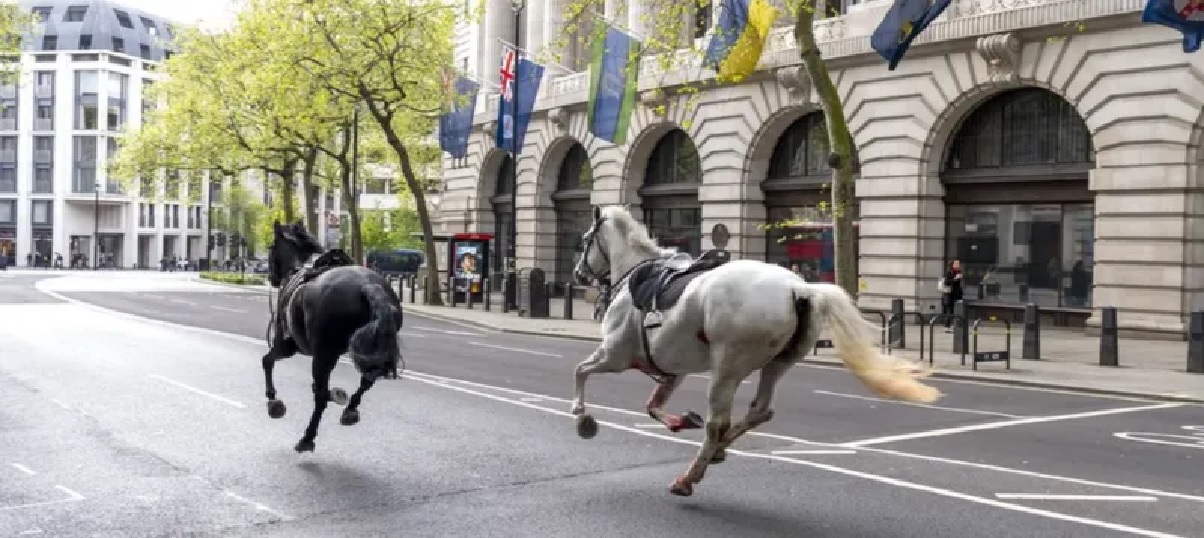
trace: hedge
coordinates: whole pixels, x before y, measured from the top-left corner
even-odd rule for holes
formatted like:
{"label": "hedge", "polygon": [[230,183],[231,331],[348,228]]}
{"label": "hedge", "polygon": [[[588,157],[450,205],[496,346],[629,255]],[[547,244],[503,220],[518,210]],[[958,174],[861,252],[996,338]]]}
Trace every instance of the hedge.
{"label": "hedge", "polygon": [[265,279],[262,275],[237,273],[231,272],[202,272],[200,275],[201,278],[229,284],[246,285],[264,285]]}

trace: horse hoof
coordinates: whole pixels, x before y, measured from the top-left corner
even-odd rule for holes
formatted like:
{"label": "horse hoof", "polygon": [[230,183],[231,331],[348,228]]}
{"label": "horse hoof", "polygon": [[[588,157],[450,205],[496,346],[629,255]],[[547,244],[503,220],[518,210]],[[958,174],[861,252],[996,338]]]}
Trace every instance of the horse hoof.
{"label": "horse hoof", "polygon": [[285,416],[287,408],[285,404],[280,400],[272,399],[267,402],[267,409],[269,417],[273,419],[279,419]]}
{"label": "horse hoof", "polygon": [[718,464],[722,463],[726,460],[727,454],[725,449],[721,449],[711,458],[710,463],[713,464]]}
{"label": "horse hoof", "polygon": [[345,406],[348,402],[348,395],[345,390],[336,387],[330,390],[330,401],[340,406]]}
{"label": "horse hoof", "polygon": [[598,424],[592,416],[588,415],[581,415],[577,417],[577,432],[579,436],[584,439],[591,439],[597,435],[598,431]]}
{"label": "horse hoof", "polygon": [[360,420],[360,416],[357,410],[348,409],[343,412],[340,418],[340,424],[345,426],[349,426],[357,424]]}
{"label": "horse hoof", "polygon": [[684,477],[678,477],[671,485],[669,489],[670,493],[677,496],[688,497],[692,495],[693,491],[693,485],[689,480]]}
{"label": "horse hoof", "polygon": [[299,453],[312,452],[315,450],[316,446],[315,442],[311,440],[301,440],[295,445],[294,450]]}
{"label": "horse hoof", "polygon": [[695,412],[687,410],[682,416],[683,428],[681,429],[700,429],[705,427],[705,422],[703,418]]}

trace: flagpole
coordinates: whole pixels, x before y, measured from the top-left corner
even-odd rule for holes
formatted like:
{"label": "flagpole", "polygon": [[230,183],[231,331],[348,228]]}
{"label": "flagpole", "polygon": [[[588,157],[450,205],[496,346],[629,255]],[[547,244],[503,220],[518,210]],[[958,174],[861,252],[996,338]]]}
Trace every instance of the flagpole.
{"label": "flagpole", "polygon": [[521,34],[521,16],[527,0],[511,0],[514,16],[515,55],[513,79],[511,81],[512,96],[511,103],[511,127],[510,138],[512,159],[511,164],[511,204],[509,229],[502,232],[507,233],[504,274],[505,272],[504,301],[513,310],[518,310],[517,298],[518,292],[516,250],[517,230],[517,179],[519,154],[518,137],[517,106],[519,98],[519,73],[521,61],[519,57]]}
{"label": "flagpole", "polygon": [[[536,56],[533,52],[528,49],[523,48],[517,45],[499,37],[497,41],[504,46],[508,47],[532,57]],[[550,66],[564,71],[569,74],[573,74],[578,72],[561,65],[550,61],[543,62]]]}
{"label": "flagpole", "polygon": [[648,37],[633,30],[625,25],[618,23],[595,10],[591,10],[590,13],[595,17],[602,20],[608,25],[628,34],[639,41],[649,41]]}

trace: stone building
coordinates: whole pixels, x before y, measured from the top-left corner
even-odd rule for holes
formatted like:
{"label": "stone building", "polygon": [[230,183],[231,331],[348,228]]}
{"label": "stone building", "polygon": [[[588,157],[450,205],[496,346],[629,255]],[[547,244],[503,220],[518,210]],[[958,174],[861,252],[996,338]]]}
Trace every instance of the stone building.
{"label": "stone building", "polygon": [[[870,0],[840,8],[841,15],[817,22],[816,33],[843,102],[858,154],[859,302],[865,307],[883,307],[902,297],[910,310],[929,311],[938,299],[936,284],[944,266],[956,257],[966,266],[967,299],[1003,306],[1032,301],[1059,313],[1070,324],[1097,324],[1101,306],[1116,306],[1123,329],[1181,334],[1189,311],[1204,307],[1204,184],[1198,164],[1204,55],[1183,53],[1178,32],[1138,21],[1145,0],[958,0],[919,38],[895,72],[871,49],[869,37],[891,2]],[[443,231],[496,231],[515,222],[519,267],[539,266],[566,280],[579,233],[589,225],[589,205],[628,203],[662,243],[694,252],[712,247],[708,231],[721,222],[732,232],[727,248],[740,257],[811,266],[823,279],[825,251],[822,222],[792,232],[765,232],[765,223],[790,218],[823,221],[813,208],[827,197],[826,133],[815,93],[802,68],[787,19],[771,34],[757,75],[739,84],[709,86],[690,107],[668,98],[668,116],[657,116],[652,88],[714,74],[696,66],[664,74],[655,60],[644,60],[640,99],[626,144],[617,147],[589,135],[584,110],[589,84],[579,44],[562,53],[562,63],[576,74],[549,68],[518,165],[517,192],[509,192],[507,155],[489,135],[496,128],[498,36],[512,41],[514,19],[507,1],[489,0],[483,25],[465,29],[458,51],[464,67],[486,80],[467,160],[445,162],[446,194],[438,217]],[[552,15],[564,0],[546,0],[527,6],[525,48],[541,50],[560,23]],[[638,15],[630,14],[627,23],[638,32]]]}

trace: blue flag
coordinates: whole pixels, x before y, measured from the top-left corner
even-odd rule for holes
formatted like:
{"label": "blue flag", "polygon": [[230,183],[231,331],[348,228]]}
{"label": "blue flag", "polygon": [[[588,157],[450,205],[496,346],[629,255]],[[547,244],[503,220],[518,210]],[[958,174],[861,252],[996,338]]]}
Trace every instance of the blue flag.
{"label": "blue flag", "polygon": [[950,4],[952,0],[932,0],[931,6],[928,0],[895,0],[880,24],[871,36],[871,47],[888,61],[888,70],[894,70],[916,37],[926,29]]}
{"label": "blue flag", "polygon": [[521,153],[525,136],[531,117],[544,70],[543,66],[525,58],[519,58],[515,50],[511,49],[503,56],[499,79],[502,91],[498,109],[498,124],[497,147],[508,150],[516,155]]}
{"label": "blue flag", "polygon": [[590,89],[587,101],[587,123],[590,131],[594,136],[615,144],[625,144],[635,103],[638,80],[640,43],[631,36],[615,28],[607,28],[605,38],[594,41],[590,71]]}
{"label": "blue flag", "polygon": [[466,158],[468,150],[468,141],[471,133],[477,95],[480,85],[476,82],[459,74],[453,78],[449,77],[451,84],[448,84],[447,93],[451,98],[449,105],[449,110],[439,117],[439,132],[440,148],[448,153],[454,158]]}
{"label": "blue flag", "polygon": [[1180,31],[1183,36],[1183,52],[1189,53],[1198,51],[1204,38],[1204,6],[1195,0],[1181,1],[1183,8],[1176,8],[1174,0],[1149,0],[1142,14],[1142,22],[1162,25]]}

